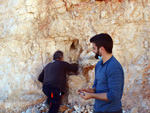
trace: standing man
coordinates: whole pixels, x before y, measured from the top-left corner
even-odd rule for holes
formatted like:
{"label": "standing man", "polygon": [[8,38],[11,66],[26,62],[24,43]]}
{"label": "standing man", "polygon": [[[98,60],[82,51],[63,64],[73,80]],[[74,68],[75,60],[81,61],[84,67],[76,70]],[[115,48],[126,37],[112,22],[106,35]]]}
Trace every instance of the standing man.
{"label": "standing man", "polygon": [[95,71],[95,78],[93,87],[88,89],[83,89],[77,90],[80,92],[80,96],[84,99],[87,100],[92,98],[95,99],[94,110],[94,112],[92,113],[122,113],[122,106],[121,99],[123,94],[124,82],[124,74],[123,69],[121,65],[117,60],[112,54],[113,42],[112,38],[107,34],[105,33],[100,34],[96,35],[90,39],[90,43],[91,42],[93,47],[93,51],[95,54],[95,58],[100,59],[102,59],[96,64]]}
{"label": "standing man", "polygon": [[43,90],[44,94],[48,97],[48,101],[50,106],[49,112],[47,113],[57,113],[59,109],[61,101],[61,97],[63,93],[64,94],[66,86],[66,73],[71,71],[72,72],[77,72],[78,68],[78,66],[72,65],[64,61],[63,60],[63,52],[61,51],[56,51],[53,56],[53,61],[46,65],[46,66],[43,70],[41,74],[39,76],[38,80],[43,83]]}

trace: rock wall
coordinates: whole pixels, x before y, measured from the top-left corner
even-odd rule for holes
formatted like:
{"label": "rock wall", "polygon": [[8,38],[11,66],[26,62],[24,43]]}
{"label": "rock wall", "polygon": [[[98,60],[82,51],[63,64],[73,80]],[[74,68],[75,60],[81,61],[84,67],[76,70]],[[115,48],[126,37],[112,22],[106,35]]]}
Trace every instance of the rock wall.
{"label": "rock wall", "polygon": [[80,99],[76,91],[78,88],[91,87],[94,79],[94,67],[97,61],[93,58],[92,49],[89,39],[94,35],[100,33],[105,32],[111,35],[114,41],[113,53],[123,66],[125,74],[125,84],[123,100],[123,108],[125,112],[140,113],[146,113],[150,112],[150,70],[150,0],[98,0],[44,0],[1,0],[0,3],[0,93],[0,112],[5,113],[11,112],[18,113],[36,104],[42,103],[46,98],[41,90],[42,84],[37,81],[38,76],[46,64],[52,60],[53,53],[57,50],[62,50],[65,55],[65,60],[71,63],[79,63],[80,67],[79,76],[73,75],[68,78],[69,88],[68,103],[92,104],[94,100],[85,101]]}

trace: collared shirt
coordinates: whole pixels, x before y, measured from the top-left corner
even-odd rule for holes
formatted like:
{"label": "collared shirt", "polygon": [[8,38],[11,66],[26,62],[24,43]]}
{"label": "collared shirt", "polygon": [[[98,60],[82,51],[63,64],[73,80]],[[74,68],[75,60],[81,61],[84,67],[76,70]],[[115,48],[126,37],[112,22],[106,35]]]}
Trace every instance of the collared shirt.
{"label": "collared shirt", "polygon": [[95,99],[95,103],[94,108],[95,111],[110,111],[108,112],[120,110],[122,106],[121,102],[122,94],[123,96],[124,80],[124,74],[123,69],[121,65],[113,55],[110,59],[103,64],[103,62],[102,60],[97,63],[95,69],[95,78],[93,87],[97,88],[96,89],[96,93],[107,93],[107,97],[109,101],[105,101],[97,99]]}

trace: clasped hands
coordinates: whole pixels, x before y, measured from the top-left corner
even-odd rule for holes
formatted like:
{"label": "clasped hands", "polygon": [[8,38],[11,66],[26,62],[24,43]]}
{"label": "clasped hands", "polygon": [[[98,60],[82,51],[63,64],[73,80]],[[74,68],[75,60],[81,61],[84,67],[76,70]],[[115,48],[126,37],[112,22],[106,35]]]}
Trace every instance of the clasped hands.
{"label": "clasped hands", "polygon": [[92,94],[95,92],[95,88],[91,89],[93,88],[89,88],[87,89],[79,89],[78,92],[82,99],[83,98],[85,100],[91,99],[92,98]]}

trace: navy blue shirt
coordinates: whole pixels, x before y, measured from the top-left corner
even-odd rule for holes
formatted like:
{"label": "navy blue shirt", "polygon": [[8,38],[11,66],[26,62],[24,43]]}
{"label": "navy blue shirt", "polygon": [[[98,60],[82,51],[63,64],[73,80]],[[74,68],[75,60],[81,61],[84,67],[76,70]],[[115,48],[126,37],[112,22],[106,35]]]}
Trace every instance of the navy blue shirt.
{"label": "navy blue shirt", "polygon": [[95,111],[110,111],[108,112],[120,110],[122,106],[121,102],[122,94],[123,96],[124,80],[124,74],[123,69],[121,65],[113,55],[110,59],[103,64],[103,62],[102,60],[97,63],[95,69],[95,78],[93,88],[95,87],[96,89],[96,93],[107,93],[107,97],[109,101],[105,101],[97,99],[95,99],[95,103],[94,108]]}

